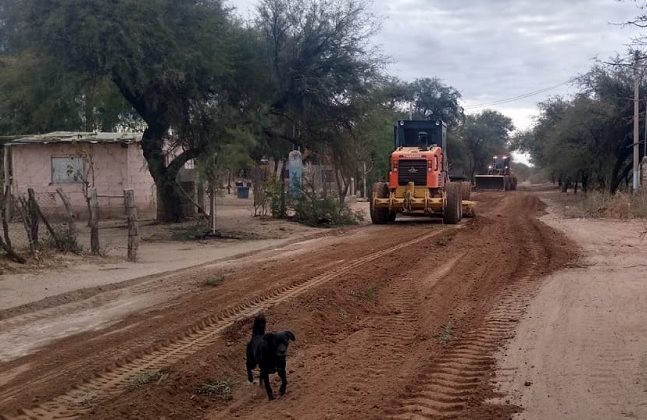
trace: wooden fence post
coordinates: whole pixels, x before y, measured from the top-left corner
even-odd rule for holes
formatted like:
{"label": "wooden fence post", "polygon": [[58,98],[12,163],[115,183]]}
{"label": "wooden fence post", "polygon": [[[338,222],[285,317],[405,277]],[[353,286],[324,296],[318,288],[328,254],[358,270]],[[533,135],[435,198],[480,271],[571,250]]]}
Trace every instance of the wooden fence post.
{"label": "wooden fence post", "polygon": [[38,207],[35,195],[33,188],[28,188],[28,212],[29,216],[30,224],[31,235],[34,242],[38,245],[39,239],[39,216]]}
{"label": "wooden fence post", "polygon": [[137,210],[135,204],[134,190],[124,190],[125,204],[127,217],[128,227],[128,261],[135,262],[137,259],[137,253],[139,242],[139,230],[137,214]]}
{"label": "wooden fence post", "polygon": [[31,217],[28,201],[23,198],[25,197],[19,197],[13,200],[17,203],[16,209],[19,214],[25,230],[27,236],[30,252],[31,255],[35,258],[37,258],[37,243],[34,239],[32,235],[32,229],[33,223]]}
{"label": "wooden fence post", "polygon": [[88,189],[89,198],[90,212],[90,219],[91,249],[91,253],[94,255],[100,255],[99,228],[99,206],[97,192],[95,188]]}
{"label": "wooden fence post", "polygon": [[3,229],[4,237],[5,241],[9,248],[12,248],[12,245],[9,233],[9,223],[11,216],[10,214],[11,200],[10,186],[6,186],[4,192],[2,200],[2,207],[1,212]]}

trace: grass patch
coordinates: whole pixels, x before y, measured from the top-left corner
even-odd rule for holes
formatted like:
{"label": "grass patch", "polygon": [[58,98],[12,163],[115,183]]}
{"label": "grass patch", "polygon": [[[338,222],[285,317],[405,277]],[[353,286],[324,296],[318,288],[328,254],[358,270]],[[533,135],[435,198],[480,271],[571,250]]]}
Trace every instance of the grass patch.
{"label": "grass patch", "polygon": [[144,372],[132,378],[127,385],[127,389],[130,391],[137,389],[151,382],[159,380],[161,377],[161,373],[157,371],[151,372]]}
{"label": "grass patch", "polygon": [[228,400],[232,398],[232,386],[230,380],[224,380],[220,381],[208,381],[198,386],[195,392],[199,395],[211,396],[215,396],[223,399]]}
{"label": "grass patch", "polygon": [[216,287],[220,285],[224,282],[225,278],[226,277],[222,274],[217,274],[219,275],[210,275],[201,280],[201,284],[206,287]]}
{"label": "grass patch", "polygon": [[364,299],[369,300],[375,300],[377,297],[377,287],[373,286],[371,286],[365,290],[362,296]]}
{"label": "grass patch", "polygon": [[454,335],[453,326],[450,320],[445,326],[442,331],[437,337],[438,342],[442,344],[446,344],[452,340]]}

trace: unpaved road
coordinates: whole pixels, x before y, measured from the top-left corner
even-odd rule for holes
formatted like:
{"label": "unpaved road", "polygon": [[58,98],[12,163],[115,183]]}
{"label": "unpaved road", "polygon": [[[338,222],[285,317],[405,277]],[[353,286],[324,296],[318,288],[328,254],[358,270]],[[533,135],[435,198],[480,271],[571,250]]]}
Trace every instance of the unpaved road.
{"label": "unpaved road", "polygon": [[517,335],[501,354],[497,374],[498,387],[511,402],[524,409],[515,418],[531,420],[563,418],[568,419],[647,419],[647,238],[641,239],[640,233],[645,230],[645,223],[640,221],[565,219],[558,213],[558,208],[551,206],[551,213],[541,219],[548,224],[564,231],[583,248],[582,257],[577,266],[551,275],[544,283],[519,325]]}
{"label": "unpaved road", "polygon": [[[497,395],[492,380],[497,349],[512,336],[543,276],[574,261],[574,244],[538,219],[545,207],[535,195],[519,192],[510,194],[491,194],[480,196],[480,216],[458,228],[412,221],[384,227],[368,227],[314,246],[276,255],[231,269],[222,285],[209,289],[190,290],[147,311],[138,312],[109,327],[64,338],[32,354],[0,364],[0,413],[9,418],[203,418],[306,419],[429,418],[448,416],[467,418],[498,418],[511,414],[517,407],[486,402]],[[294,330],[298,340],[290,347],[288,394],[269,404],[258,386],[247,385],[244,375],[244,348],[250,332],[250,317],[261,309],[266,312],[270,328]],[[227,380],[233,391],[224,395],[204,395],[196,392],[202,384]],[[212,274],[207,267],[189,274],[191,279]],[[38,327],[38,322],[25,322],[25,331]],[[146,383],[150,372],[161,372]]]}

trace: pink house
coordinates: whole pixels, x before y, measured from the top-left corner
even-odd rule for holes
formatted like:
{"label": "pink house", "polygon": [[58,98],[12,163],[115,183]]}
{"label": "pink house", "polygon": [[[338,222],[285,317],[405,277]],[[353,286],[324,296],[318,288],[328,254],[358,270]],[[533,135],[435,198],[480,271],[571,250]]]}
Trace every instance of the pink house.
{"label": "pink house", "polygon": [[140,215],[154,216],[156,208],[155,187],[140,146],[141,133],[95,133],[55,132],[47,134],[28,136],[17,138],[5,144],[4,155],[5,185],[9,185],[14,196],[26,195],[28,188],[33,188],[40,206],[47,215],[62,215],[63,209],[61,201],[56,192],[56,188],[62,188],[71,201],[78,219],[87,218],[87,210],[84,192],[87,186],[96,188],[99,198],[101,218],[119,217],[124,214],[123,192],[127,189],[134,189],[136,202]]}

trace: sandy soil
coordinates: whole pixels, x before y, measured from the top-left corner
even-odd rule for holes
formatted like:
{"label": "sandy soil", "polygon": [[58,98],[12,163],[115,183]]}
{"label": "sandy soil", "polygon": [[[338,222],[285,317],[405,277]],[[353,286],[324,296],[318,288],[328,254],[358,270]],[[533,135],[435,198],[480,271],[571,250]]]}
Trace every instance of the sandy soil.
{"label": "sandy soil", "polygon": [[[0,361],[7,361],[27,354],[40,346],[60,338],[92,329],[104,328],[131,313],[165,303],[180,295],[201,290],[205,276],[199,273],[212,272],[216,276],[236,268],[237,264],[250,265],[273,256],[285,254],[296,254],[318,242],[326,243],[326,236],[338,234],[339,230],[315,229],[288,222],[252,217],[251,201],[226,198],[219,208],[218,231],[228,239],[189,240],[191,235],[198,231],[194,222],[170,226],[144,222],[141,230],[142,240],[137,263],[124,262],[125,248],[110,247],[110,243],[125,242],[123,221],[107,221],[103,223],[100,234],[102,243],[110,249],[106,258],[83,256],[57,256],[55,262],[45,265],[22,267],[18,273],[0,275]],[[87,229],[80,225],[82,242],[89,241]],[[14,236],[14,242],[19,243],[20,238]],[[358,208],[367,207],[363,204],[357,204]]]}
{"label": "sandy soil", "polygon": [[[102,418],[330,418],[357,419],[458,417],[463,418],[500,418],[513,412],[516,407],[486,402],[496,394],[491,381],[497,349],[510,338],[542,276],[572,261],[571,242],[538,220],[544,205],[530,193],[474,195],[480,202],[480,216],[457,228],[415,219],[383,227],[369,226],[270,255],[252,264],[233,265],[220,286],[190,290],[147,310],[139,310],[112,325],[58,340],[29,355],[0,363],[0,412],[8,417],[43,418],[73,417]],[[266,311],[271,329],[291,328],[298,338],[290,349],[288,395],[269,404],[258,387],[246,384],[243,365],[245,345],[249,335],[250,318],[260,310]],[[222,268],[204,267],[194,272],[178,273],[172,284],[182,284],[222,272]],[[197,391],[216,381],[226,381],[230,390],[205,394]],[[22,330],[34,328],[38,322],[27,321]]]}
{"label": "sandy soil", "polygon": [[529,307],[526,315],[519,324],[516,336],[499,357],[498,386],[508,400],[524,409],[516,417],[522,419],[546,419],[551,418],[592,419],[647,418],[647,302],[647,241],[640,238],[640,232],[645,231],[644,222],[562,218],[559,207],[552,202],[551,211],[543,219],[546,223],[564,232],[582,248],[582,257],[577,266],[554,274],[547,279]]}

